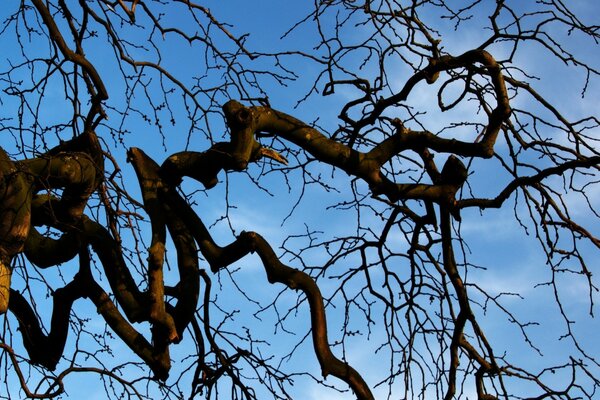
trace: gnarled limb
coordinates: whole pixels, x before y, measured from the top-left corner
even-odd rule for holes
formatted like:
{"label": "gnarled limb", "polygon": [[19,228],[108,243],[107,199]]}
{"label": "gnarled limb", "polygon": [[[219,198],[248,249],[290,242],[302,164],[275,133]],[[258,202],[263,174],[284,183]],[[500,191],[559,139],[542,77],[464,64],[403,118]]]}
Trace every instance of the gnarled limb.
{"label": "gnarled limb", "polygon": [[331,374],[348,383],[359,399],[373,399],[370,389],[359,373],[346,363],[339,360],[332,353],[328,343],[326,315],[322,297],[319,288],[311,277],[305,273],[287,266],[281,263],[268,243],[259,234],[252,232],[244,232],[232,243],[223,247],[217,246],[202,222],[187,203],[182,199],[174,191],[170,191],[167,201],[176,207],[186,224],[188,229],[199,244],[202,253],[209,263],[213,272],[217,271],[244,257],[249,253],[256,251],[262,260],[269,282],[273,283],[277,282],[282,283],[293,289],[301,289],[306,295],[310,306],[314,348],[324,376]]}
{"label": "gnarled limb", "polygon": [[130,272],[124,259],[120,245],[110,234],[105,227],[83,215],[74,227],[71,223],[66,225],[56,216],[63,214],[60,199],[47,196],[36,196],[32,203],[33,220],[37,224],[47,225],[62,230],[75,229],[83,243],[91,245],[98,256],[103,267],[109,283],[120,305],[130,321],[135,322],[146,321],[148,313],[144,306],[145,297],[139,289]]}
{"label": "gnarled limb", "polygon": [[165,294],[163,268],[165,253],[166,229],[166,217],[164,208],[159,197],[159,193],[163,185],[158,173],[158,165],[135,148],[129,151],[128,158],[135,170],[141,190],[144,203],[144,207],[150,218],[152,235],[151,244],[148,250],[148,283],[149,317],[152,323],[159,324],[167,333],[167,342],[178,342],[180,338],[171,315],[165,311]]}
{"label": "gnarled limb", "polygon": [[[454,205],[455,195],[466,179],[466,168],[456,156],[448,159],[456,175],[463,179],[453,179],[447,182],[443,180],[438,184],[409,184],[393,182],[384,175],[380,168],[393,156],[407,149],[418,150],[439,146],[441,140],[450,147],[465,146],[465,150],[456,154],[471,155],[470,146],[481,146],[477,144],[457,142],[456,140],[441,139],[434,135],[430,136],[399,129],[398,138],[403,145],[392,145],[388,151],[378,147],[366,153],[358,151],[327,137],[314,128],[291,116],[267,107],[246,107],[232,99],[223,108],[228,121],[232,137],[243,138],[238,140],[244,143],[251,142],[248,138],[259,132],[266,132],[277,135],[299,146],[321,161],[340,168],[350,175],[359,177],[366,181],[375,195],[383,195],[393,202],[403,199],[418,199],[430,201],[450,206]],[[246,146],[246,154],[238,150],[240,160],[248,157]]]}
{"label": "gnarled limb", "polygon": [[263,147],[252,137],[252,141],[246,141],[241,144],[232,139],[232,142],[220,142],[213,145],[207,151],[201,152],[186,151],[173,154],[165,160],[161,167],[161,175],[166,182],[175,185],[179,184],[183,176],[187,176],[199,181],[208,189],[214,187],[218,182],[217,177],[218,173],[223,170],[243,171],[250,162],[255,162],[264,156],[286,165],[287,160],[274,150]]}
{"label": "gnarled limb", "polygon": [[85,293],[92,301],[96,305],[98,313],[102,315],[104,319],[111,328],[123,341],[131,349],[151,368],[157,379],[166,380],[171,366],[169,355],[168,346],[159,346],[155,347],[150,343],[124,318],[108,295],[96,281],[92,278],[90,267],[90,255],[87,248],[83,247],[80,253],[80,265],[79,278],[85,288]]}
{"label": "gnarled limb", "polygon": [[53,306],[50,331],[48,335],[44,334],[39,321],[32,308],[24,297],[18,292],[11,289],[9,309],[16,317],[21,331],[24,345],[29,355],[31,362],[41,365],[51,370],[55,369],[63,353],[68,334],[70,313],[74,301],[84,296],[84,288],[77,278],[62,288],[56,290],[53,294]]}
{"label": "gnarled limb", "polygon": [[369,387],[359,373],[347,363],[340,360],[332,353],[328,340],[326,314],[322,295],[314,279],[304,272],[290,267],[282,263],[276,255],[272,248],[264,238],[255,232],[242,232],[235,242],[235,246],[229,248],[235,248],[236,254],[228,257],[238,259],[252,252],[256,252],[262,260],[269,283],[282,283],[292,289],[301,290],[306,295],[310,309],[312,334],[314,350],[321,367],[323,377],[332,375],[347,383],[351,388],[359,400],[374,399]]}
{"label": "gnarled limb", "polygon": [[61,205],[60,209],[63,214],[57,217],[66,222],[73,222],[80,218],[90,196],[98,186],[96,179],[97,175],[95,164],[88,154],[82,153],[68,152],[70,153],[61,153],[55,156],[44,155],[36,158],[20,161],[19,164],[34,176],[34,192],[59,188],[64,188],[60,201]]}
{"label": "gnarled limb", "polygon": [[238,240],[249,241],[250,249],[256,251],[262,261],[270,283],[282,283],[292,289],[302,290],[307,297],[310,308],[313,344],[324,377],[330,374],[346,382],[352,389],[359,400],[374,399],[369,387],[359,373],[347,363],[340,360],[331,352],[328,340],[326,315],[322,295],[314,279],[304,272],[285,265],[279,261],[272,248],[263,237],[253,232],[244,232]]}
{"label": "gnarled limb", "polygon": [[96,184],[99,184],[104,178],[105,167],[104,164],[104,154],[97,136],[93,130],[85,130],[85,131],[69,140],[62,142],[45,153],[48,156],[55,156],[64,153],[69,153],[73,152],[80,153],[84,153],[88,154],[96,170]]}
{"label": "gnarled limb", "polygon": [[[128,154],[128,158],[135,168],[142,190],[146,209],[152,221],[153,233],[153,240],[150,251],[149,274],[151,308],[159,314],[163,313],[173,320],[174,325],[168,327],[175,330],[170,334],[175,336],[171,340],[178,341],[191,320],[196,310],[199,296],[199,274],[197,250],[193,235],[185,223],[179,209],[165,199],[165,192],[173,190],[163,183],[160,173],[160,167],[140,149],[132,148]],[[177,264],[180,276],[180,280],[176,288],[177,303],[174,307],[172,315],[166,313],[164,306],[164,285],[162,277],[162,257],[164,257],[164,228],[166,224],[177,251]]]}
{"label": "gnarled limb", "polygon": [[173,316],[178,335],[179,333],[180,338],[192,319],[196,310],[199,298],[200,285],[200,281],[198,261],[198,251],[193,236],[187,226],[185,221],[179,214],[178,210],[170,207],[167,201],[164,205],[168,220],[167,227],[174,243],[177,254],[177,266],[179,273],[179,281],[176,287],[177,292],[176,296],[177,300],[173,310]]}
{"label": "gnarled limb", "polygon": [[199,181],[209,190],[217,184],[217,175],[222,170],[244,171],[249,163],[257,161],[263,157],[267,157],[286,165],[288,160],[277,152],[271,149],[264,147],[254,139],[256,131],[252,122],[254,115],[252,110],[243,106],[239,102],[229,101],[223,107],[230,129],[231,141],[216,143],[204,152],[197,152],[187,151],[173,154],[163,162],[160,173],[164,180],[173,185],[179,184],[182,177],[187,176]]}
{"label": "gnarled limb", "polygon": [[[189,246],[188,231],[198,244],[202,253],[209,263],[212,271],[217,271],[240,259],[249,253],[256,251],[262,260],[269,282],[273,283],[277,282],[282,283],[293,289],[300,289],[306,294],[310,306],[314,348],[324,377],[331,374],[348,383],[359,399],[374,399],[370,389],[359,373],[346,363],[341,361],[334,356],[329,346],[327,335],[327,325],[324,304],[319,288],[311,277],[303,272],[289,267],[281,263],[268,243],[258,234],[251,232],[244,232],[232,243],[224,247],[218,247],[199,217],[174,189],[166,187],[163,193],[164,204],[167,210],[177,210],[177,214],[172,211],[171,215],[179,218],[169,218],[169,222],[179,228],[170,230],[177,244],[177,232],[183,233],[182,244]],[[140,149],[131,149],[129,155],[130,161],[136,165],[136,170],[143,171],[145,182],[152,182],[160,187],[158,177],[151,172],[156,169],[149,158]],[[192,292],[184,287],[178,287],[179,294]],[[181,283],[189,284],[190,280],[182,275]],[[185,261],[179,257],[177,265],[185,265]],[[185,255],[183,251],[178,251],[178,255]],[[245,155],[241,155],[240,159],[244,159]],[[200,158],[203,153],[198,153]]]}
{"label": "gnarled limb", "polygon": [[46,268],[66,262],[74,258],[78,253],[80,245],[80,240],[77,234],[73,231],[68,231],[62,234],[57,240],[43,235],[33,226],[30,229],[23,251],[28,260],[38,267],[42,268]]}
{"label": "gnarled limb", "polygon": [[8,308],[12,270],[11,265],[12,258],[24,248],[25,242],[29,233],[31,216],[31,200],[32,194],[30,181],[20,168],[10,160],[4,149],[0,147],[0,266],[0,315],[4,314]]}
{"label": "gnarled limb", "polygon": [[[11,271],[10,263],[13,256],[24,250],[39,265],[47,266],[71,259],[74,251],[68,237],[57,241],[40,237],[37,231],[31,229],[32,207],[32,197],[36,192],[60,187],[64,188],[61,198],[52,211],[52,215],[58,211],[62,215],[53,215],[66,223],[73,223],[80,218],[90,196],[97,187],[102,178],[103,166],[102,156],[97,138],[93,132],[86,132],[82,137],[65,142],[46,154],[34,159],[12,162],[4,150],[0,148],[0,237],[0,314],[6,312],[8,306]],[[60,149],[72,151],[69,153],[62,153]],[[72,152],[76,149],[86,152]]]}

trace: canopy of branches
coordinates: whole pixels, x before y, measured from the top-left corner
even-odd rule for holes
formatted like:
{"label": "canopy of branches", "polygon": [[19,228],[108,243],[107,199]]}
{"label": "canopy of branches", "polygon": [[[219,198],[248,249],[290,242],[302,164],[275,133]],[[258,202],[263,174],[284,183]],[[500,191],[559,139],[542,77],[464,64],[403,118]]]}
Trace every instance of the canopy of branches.
{"label": "canopy of branches", "polygon": [[184,0],[32,0],[4,2],[1,9],[0,114],[0,365],[3,377],[0,398],[52,398],[94,390],[109,398],[303,399],[308,398],[442,398],[447,399],[594,398],[600,390],[599,346],[592,340],[599,326],[594,314],[598,291],[595,275],[600,241],[598,93],[600,89],[599,6],[596,1],[435,0],[275,2],[227,1],[212,5]]}

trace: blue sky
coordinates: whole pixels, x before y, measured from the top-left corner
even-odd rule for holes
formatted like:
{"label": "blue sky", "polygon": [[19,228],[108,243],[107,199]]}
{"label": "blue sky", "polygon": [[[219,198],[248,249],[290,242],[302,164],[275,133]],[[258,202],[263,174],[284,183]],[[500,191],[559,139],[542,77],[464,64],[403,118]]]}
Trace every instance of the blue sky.
{"label": "blue sky", "polygon": [[[567,340],[558,340],[565,331],[565,321],[558,317],[551,286],[535,286],[551,279],[550,272],[534,238],[526,233],[515,218],[510,201],[503,210],[465,211],[459,228],[469,248],[469,261],[486,269],[469,268],[467,281],[486,289],[489,293],[518,292],[523,297],[505,296],[502,303],[513,310],[519,319],[541,323],[527,327],[526,332],[543,343],[540,354],[522,343],[521,332],[506,321],[507,317],[492,307],[486,312],[476,311],[498,355],[505,352],[508,360],[535,368],[551,359],[559,365],[573,348]],[[287,235],[302,235],[310,230],[317,241],[333,240],[337,237],[368,233],[358,230],[355,211],[329,208],[337,203],[352,200],[352,181],[343,173],[314,163],[309,167],[314,176],[320,176],[336,189],[328,191],[316,184],[310,184],[294,212],[286,219],[301,193],[301,173],[290,171],[290,187],[278,172],[261,175],[262,165],[252,165],[248,172],[220,176],[221,184],[211,191],[195,193],[196,210],[220,243],[227,243],[241,230],[253,230],[262,234],[276,249],[282,246],[298,251],[307,245],[307,238],[302,236],[284,243]],[[282,287],[268,285],[257,257],[249,257],[234,265],[231,277],[226,271],[213,278],[214,293],[222,310],[239,310],[235,320],[228,322],[227,329],[243,333],[244,327],[270,343],[261,350],[285,355],[308,331],[306,304],[301,304],[282,326],[274,326],[275,309],[271,308],[255,316],[260,307],[250,302],[241,303],[237,285],[266,305],[280,294]],[[215,114],[204,120],[188,135],[190,123],[186,120],[181,101],[175,95],[171,97],[176,123],[172,125],[164,109],[159,113],[164,132],[160,133],[154,121],[146,123],[132,111],[120,127],[122,136],[115,138],[104,132],[107,147],[119,161],[125,186],[135,197],[140,198],[131,167],[125,163],[125,148],[138,145],[160,163],[170,154],[181,150],[188,144],[190,149],[200,151],[208,147],[206,120],[210,123],[212,137],[217,141],[226,133],[221,117]],[[208,3],[215,16],[231,23],[234,36],[251,32],[245,44],[249,49],[267,52],[284,49],[312,50],[317,39],[313,24],[305,23],[282,39],[289,26],[308,13],[303,2],[247,1]],[[337,117],[341,104],[358,95],[355,89],[341,88],[327,98],[314,93],[307,101],[298,104],[319,72],[321,66],[289,56],[284,62],[297,71],[297,78],[283,86],[265,77],[262,82],[272,106],[308,122],[315,121],[328,132],[333,132],[340,122]],[[558,98],[561,108],[569,118],[576,119],[592,114],[599,115],[598,78],[592,80],[585,99],[581,97],[585,76],[558,62],[549,61],[545,51],[533,47],[521,49],[514,63],[540,76],[535,89],[551,98]],[[389,368],[386,350],[376,351],[383,338],[381,319],[373,328],[368,343],[363,317],[354,309],[349,323],[362,334],[347,339],[345,357],[362,373],[371,385],[383,379]],[[598,321],[590,318],[585,279],[562,273],[558,287],[565,310],[577,322],[573,329],[592,356],[598,356],[600,349],[590,334],[600,328]],[[219,85],[222,79],[220,71],[206,70],[201,51],[181,41],[165,41],[161,44],[165,62],[185,83],[194,84],[190,76],[207,74],[201,85]],[[480,26],[491,2],[484,2],[475,12],[473,19],[454,31],[451,22],[424,15],[442,31],[444,50],[456,55],[482,41]],[[435,101],[436,86],[418,86],[408,100],[411,106],[429,113],[424,119],[431,131],[438,131],[458,117],[483,119],[468,105],[444,114],[430,108]],[[102,47],[100,38],[86,53],[96,64],[111,93],[111,104],[121,108],[123,86],[108,50]],[[41,123],[49,125],[64,118],[69,109],[59,82],[51,81],[41,112]],[[67,398],[90,397],[105,398],[97,376],[76,375],[67,380]],[[475,192],[488,197],[496,193],[506,179],[484,166],[469,179]],[[349,393],[340,394],[299,376],[293,391],[295,398],[353,398]],[[293,371],[299,365],[319,375],[317,362],[308,338],[284,366]],[[331,343],[340,339],[344,313],[339,294],[329,309]],[[568,195],[574,214],[592,231],[600,235],[596,218],[591,219],[581,196]],[[79,315],[92,318],[86,325],[90,332],[103,332],[104,327],[91,305],[80,299],[75,306]],[[388,64],[390,86],[399,88],[411,73],[401,62]],[[565,39],[567,44],[598,66],[600,52],[581,49],[587,44],[576,34]],[[373,200],[373,209],[361,209],[361,224],[377,230],[383,225],[373,211],[384,207]],[[595,0],[570,3],[585,20],[599,14],[600,7]],[[0,132],[3,148],[16,145],[10,120],[3,120]],[[328,273],[334,276],[358,266],[359,260],[353,256],[338,262]],[[277,298],[277,310],[282,312],[299,301],[297,294],[288,291]],[[305,265],[320,266],[325,259],[322,249],[303,252]],[[0,118],[14,118],[17,104],[6,96],[0,96],[2,103]],[[132,353],[118,341],[112,341],[113,358],[106,358],[109,365]],[[0,43],[7,51],[6,59],[19,56],[10,35],[0,36]],[[319,283],[325,295],[332,295],[338,286],[336,279],[321,279]],[[536,111],[540,108],[526,95],[513,100],[520,108]],[[350,41],[359,41],[366,33],[364,26],[345,30]],[[403,248],[405,237],[396,229],[390,239],[390,245]],[[583,251],[589,255],[590,267],[597,271],[597,250],[590,246]],[[297,259],[280,249],[283,259],[293,267],[302,267]],[[192,344],[189,340],[173,348],[173,353],[186,353]],[[109,110],[109,125],[120,126],[122,117]],[[389,386],[385,383],[375,389],[376,398],[385,398]],[[359,195],[369,195],[365,183],[357,182],[354,187]],[[220,34],[218,44],[233,50],[235,45]],[[143,91],[139,90],[134,94],[141,109],[146,103]],[[61,281],[57,271],[43,271],[50,281]],[[335,14],[323,15],[324,26],[330,30]],[[181,28],[189,25],[177,15],[167,15]],[[527,212],[521,199],[516,207],[518,216],[526,217]],[[183,188],[190,193],[200,188],[198,184],[187,181]],[[270,58],[253,63],[258,68],[269,67]],[[255,187],[250,178],[258,179],[270,193]],[[35,41],[28,43],[28,50],[46,49]],[[71,357],[75,344],[71,340],[64,355]],[[507,51],[501,43],[493,48],[501,56]],[[372,65],[367,65],[361,73],[373,77]],[[393,382],[393,389],[403,393],[403,382]],[[468,383],[466,398],[473,398],[473,385]],[[216,321],[222,313],[214,306],[211,310]],[[358,283],[348,285],[348,292],[358,291]],[[344,389],[333,377],[326,382]],[[347,59],[348,66],[360,64],[356,59]],[[227,97],[219,92],[216,102],[223,102]],[[335,346],[334,353],[342,355],[342,346]],[[472,288],[474,299],[485,300]],[[29,79],[26,72],[12,78]],[[229,221],[220,220],[226,209]],[[13,339],[17,348],[20,340],[17,333]],[[60,138],[69,137],[69,132],[60,132]],[[589,196],[597,207],[598,196]],[[233,91],[230,96],[238,99],[241,95]],[[8,317],[8,322],[14,331],[15,323]],[[373,306],[374,313],[381,312],[381,307]],[[49,144],[58,139],[50,134]],[[588,133],[598,138],[597,130]],[[597,184],[589,190],[597,193]],[[68,268],[60,268],[69,277]],[[184,360],[174,368],[186,365]],[[595,291],[595,303],[600,300]],[[559,134],[548,130],[550,136]]]}

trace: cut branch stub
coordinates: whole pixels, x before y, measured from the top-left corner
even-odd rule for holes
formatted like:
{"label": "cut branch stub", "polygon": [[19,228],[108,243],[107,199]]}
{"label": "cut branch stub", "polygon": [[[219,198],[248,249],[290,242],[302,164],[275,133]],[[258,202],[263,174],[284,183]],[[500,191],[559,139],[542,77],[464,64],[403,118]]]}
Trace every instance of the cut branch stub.
{"label": "cut branch stub", "polygon": [[233,162],[233,169],[239,171],[245,170],[248,164],[251,160],[254,149],[260,146],[254,137],[254,125],[253,121],[255,118],[252,109],[246,107],[235,101],[229,101],[222,107],[225,114],[228,125],[231,131],[231,142],[232,146],[231,155]]}
{"label": "cut branch stub", "polygon": [[447,159],[442,170],[441,175],[441,181],[446,184],[453,185],[459,188],[463,185],[466,180],[468,176],[468,172],[466,168],[462,162],[456,156],[452,155]]}
{"label": "cut branch stub", "polygon": [[[239,131],[232,129],[232,138],[238,138],[229,142],[217,142],[206,151],[202,152],[186,151],[173,154],[164,161],[160,168],[160,175],[164,182],[174,186],[179,184],[184,176],[194,179],[201,183],[208,189],[214,187],[218,182],[218,175],[221,170],[228,170],[241,171],[248,167],[248,163],[256,161],[263,157],[267,157],[283,164],[287,164],[287,159],[274,150],[263,147],[255,140],[251,129],[243,129]],[[239,135],[233,132],[241,132]]]}
{"label": "cut branch stub", "polygon": [[223,107],[228,126],[230,129],[232,149],[231,150],[231,156],[233,160],[233,169],[240,171],[246,169],[249,162],[256,161],[264,156],[283,164],[287,164],[287,160],[277,152],[271,149],[262,147],[255,139],[255,133],[257,133],[257,127],[259,115],[254,107],[249,108],[234,100],[230,100]]}

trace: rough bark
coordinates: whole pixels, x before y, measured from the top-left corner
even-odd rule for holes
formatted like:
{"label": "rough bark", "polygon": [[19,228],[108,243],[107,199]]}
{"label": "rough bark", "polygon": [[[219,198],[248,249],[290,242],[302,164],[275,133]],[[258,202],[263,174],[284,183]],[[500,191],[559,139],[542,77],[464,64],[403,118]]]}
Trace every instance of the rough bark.
{"label": "rough bark", "polygon": [[29,232],[31,215],[30,210],[32,193],[28,177],[9,158],[5,151],[0,146],[0,266],[0,315],[5,313],[9,304],[10,287],[12,271],[11,264],[13,257],[23,250]]}

